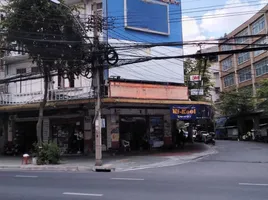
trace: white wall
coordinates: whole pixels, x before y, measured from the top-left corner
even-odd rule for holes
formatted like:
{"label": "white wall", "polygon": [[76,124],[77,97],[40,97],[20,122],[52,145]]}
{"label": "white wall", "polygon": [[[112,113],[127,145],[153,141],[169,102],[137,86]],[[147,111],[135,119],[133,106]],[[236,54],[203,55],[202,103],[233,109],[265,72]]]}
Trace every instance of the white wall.
{"label": "white wall", "polygon": [[[19,82],[11,83],[8,84],[8,93],[13,94],[26,93],[31,93],[36,92],[43,91],[43,79],[37,79],[33,80],[28,80]],[[26,68],[26,73],[31,73],[31,67],[35,67],[35,65],[31,63],[32,62],[29,60],[14,64],[10,64],[8,67],[8,73],[6,73],[6,78],[16,75],[16,70],[20,68]],[[81,76],[77,77],[75,77],[75,87],[91,87],[91,80]],[[50,85],[53,87],[50,89],[57,89],[58,83],[58,78],[59,77],[56,76],[52,77],[52,81],[55,83]],[[64,82],[64,88],[69,88],[69,83],[68,79],[65,79]]]}
{"label": "white wall", "polygon": [[[119,67],[113,68],[109,70],[109,76],[119,76],[123,79],[139,80],[148,81],[167,82],[180,83],[184,83],[183,59],[170,59],[166,60],[162,60],[154,60],[141,63],[126,65]],[[154,57],[173,56],[177,56],[182,55],[182,49],[178,48],[170,47],[157,47],[140,49],[134,48],[129,49],[128,46],[131,45],[136,45],[132,42],[126,41],[124,40],[110,39],[109,42],[112,46],[117,47],[121,46],[125,48],[116,51],[119,55],[119,59],[134,59],[146,57]]]}
{"label": "white wall", "polygon": [[218,62],[215,62],[211,63],[211,66],[209,70],[210,70],[211,81],[214,85],[211,90],[210,93],[211,97],[213,102],[217,101],[219,98],[219,93],[216,92],[215,88],[220,88],[220,92],[221,91],[221,87],[220,74],[220,69],[219,64]]}

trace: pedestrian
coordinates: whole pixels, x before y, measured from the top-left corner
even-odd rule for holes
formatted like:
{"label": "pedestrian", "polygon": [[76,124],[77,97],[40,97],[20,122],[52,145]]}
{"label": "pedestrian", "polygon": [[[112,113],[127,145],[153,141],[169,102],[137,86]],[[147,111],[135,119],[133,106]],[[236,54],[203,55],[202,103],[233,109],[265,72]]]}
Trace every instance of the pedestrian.
{"label": "pedestrian", "polygon": [[180,131],[179,136],[180,134],[180,142],[182,143],[182,147],[184,147],[185,143],[185,138],[183,129],[181,127]]}

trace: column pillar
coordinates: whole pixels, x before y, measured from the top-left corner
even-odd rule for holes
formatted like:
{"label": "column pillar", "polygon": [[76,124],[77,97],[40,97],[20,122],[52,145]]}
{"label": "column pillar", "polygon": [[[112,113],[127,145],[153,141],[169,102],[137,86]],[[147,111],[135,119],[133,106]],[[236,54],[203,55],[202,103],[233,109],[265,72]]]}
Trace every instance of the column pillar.
{"label": "column pillar", "polygon": [[119,116],[115,111],[113,108],[111,111],[109,126],[108,133],[109,133],[111,137],[111,141],[110,145],[112,149],[119,149],[120,145],[120,140],[119,123]]}
{"label": "column pillar", "polygon": [[93,152],[93,146],[92,129],[92,118],[89,116],[85,116],[84,119],[84,154],[87,155]]}
{"label": "column pillar", "polygon": [[171,122],[170,115],[164,115],[164,146],[172,146],[172,137]]}
{"label": "column pillar", "polygon": [[50,134],[50,121],[48,117],[44,117],[46,118],[43,118],[43,134],[42,132],[43,136],[43,141],[44,143],[48,143],[49,142]]}

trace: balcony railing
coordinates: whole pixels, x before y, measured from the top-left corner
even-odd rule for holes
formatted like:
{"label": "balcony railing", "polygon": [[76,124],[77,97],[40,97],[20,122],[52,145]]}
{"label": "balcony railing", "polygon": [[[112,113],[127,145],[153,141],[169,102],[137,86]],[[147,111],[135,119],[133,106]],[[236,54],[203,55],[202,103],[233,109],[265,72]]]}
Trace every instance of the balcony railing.
{"label": "balcony railing", "polygon": [[[48,93],[48,101],[68,101],[72,100],[87,99],[92,98],[95,96],[91,87],[80,87],[78,88],[69,88],[49,90]],[[43,98],[44,94],[43,90],[39,92],[26,93],[14,94],[10,94],[0,93],[0,105],[18,105],[36,103],[40,102]]]}

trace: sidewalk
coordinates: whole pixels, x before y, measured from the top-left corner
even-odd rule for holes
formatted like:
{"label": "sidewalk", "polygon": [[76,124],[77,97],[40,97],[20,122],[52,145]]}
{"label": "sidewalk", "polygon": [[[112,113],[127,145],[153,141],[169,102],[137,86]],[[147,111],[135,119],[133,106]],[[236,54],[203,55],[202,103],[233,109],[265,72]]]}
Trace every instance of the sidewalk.
{"label": "sidewalk", "polygon": [[[143,169],[163,167],[168,166],[172,166],[189,162],[196,160],[196,159],[216,153],[215,147],[211,147],[203,144],[187,144],[184,149],[180,149],[172,151],[166,152],[161,152],[157,151],[141,153],[131,153],[127,155],[120,155],[112,156],[104,154],[103,157],[103,163],[104,167],[111,168],[115,171],[119,172],[122,171],[140,170]],[[83,156],[73,156],[71,157],[64,157],[59,165],[44,165],[40,166],[34,165],[22,165],[22,159],[18,157],[0,157],[0,169],[24,170],[28,170],[59,171],[82,171],[80,172],[93,171],[95,163],[94,157],[90,156],[87,157]]]}

